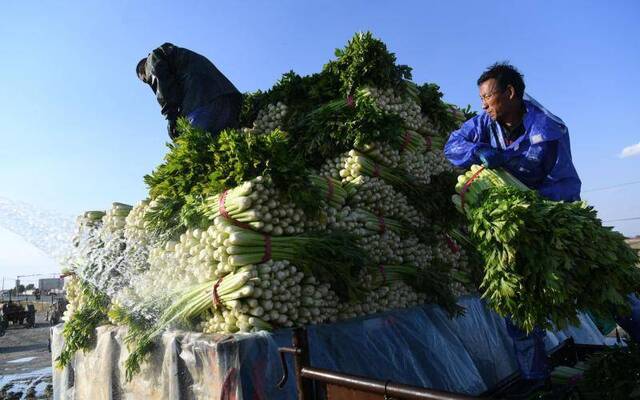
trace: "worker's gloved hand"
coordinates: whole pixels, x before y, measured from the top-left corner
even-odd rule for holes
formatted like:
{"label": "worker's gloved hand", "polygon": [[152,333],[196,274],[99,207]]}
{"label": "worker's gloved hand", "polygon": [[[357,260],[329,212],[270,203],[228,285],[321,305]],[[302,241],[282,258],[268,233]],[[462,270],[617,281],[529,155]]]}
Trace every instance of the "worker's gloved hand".
{"label": "worker's gloved hand", "polygon": [[179,136],[179,134],[176,127],[176,120],[174,119],[170,120],[169,119],[167,127],[168,133],[171,139],[174,140]]}
{"label": "worker's gloved hand", "polygon": [[484,166],[488,168],[497,168],[503,165],[505,160],[503,154],[493,148],[489,147],[484,147],[479,149],[476,153],[478,157]]}

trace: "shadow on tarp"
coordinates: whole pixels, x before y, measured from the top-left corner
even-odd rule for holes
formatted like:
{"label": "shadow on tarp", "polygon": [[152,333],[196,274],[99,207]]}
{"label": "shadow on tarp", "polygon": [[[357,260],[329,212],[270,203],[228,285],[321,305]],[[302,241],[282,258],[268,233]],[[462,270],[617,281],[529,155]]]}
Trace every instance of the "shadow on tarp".
{"label": "shadow on tarp", "polygon": [[[307,328],[312,366],[338,372],[398,383],[472,395],[483,393],[517,370],[512,341],[508,336],[503,318],[488,310],[477,297],[460,298],[460,304],[467,309],[464,316],[452,320],[440,307],[429,305],[388,312],[333,324],[311,326]],[[282,391],[275,386],[283,374],[277,347],[291,346],[291,330],[287,329],[269,333],[230,335],[213,335],[176,331],[164,333],[160,343],[140,373],[130,382],[125,382],[123,364],[129,352],[121,341],[127,329],[112,327],[100,327],[96,346],[92,351],[77,354],[69,368],[54,371],[54,399],[91,398],[117,399],[124,398],[169,399],[296,399],[292,357],[287,357],[290,377]],[[579,344],[605,344],[605,339],[586,315],[580,315],[581,326],[548,333],[545,343],[548,351],[571,336]],[[61,326],[53,328],[53,355],[59,354],[62,346]]]}

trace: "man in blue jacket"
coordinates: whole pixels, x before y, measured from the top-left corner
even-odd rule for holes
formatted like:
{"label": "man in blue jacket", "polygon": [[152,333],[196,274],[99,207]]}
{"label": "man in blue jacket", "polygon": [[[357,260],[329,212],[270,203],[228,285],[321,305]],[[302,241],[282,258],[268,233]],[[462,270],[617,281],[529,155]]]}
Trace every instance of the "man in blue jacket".
{"label": "man in blue jacket", "polygon": [[456,167],[467,168],[473,164],[483,164],[489,168],[503,167],[528,186],[538,191],[542,196],[554,200],[574,201],[579,200],[581,183],[572,161],[568,131],[563,121],[548,111],[533,99],[524,93],[525,86],[522,75],[512,66],[498,63],[492,66],[477,80],[484,112],[468,121],[458,130],[452,133],[445,147],[445,155]]}
{"label": "man in blue jacket", "polygon": [[[581,182],[572,162],[568,131],[562,120],[552,114],[524,93],[525,87],[523,77],[515,67],[505,63],[496,63],[487,69],[477,81],[481,98],[483,113],[465,122],[459,130],[453,132],[445,146],[445,155],[456,167],[467,168],[474,164],[481,164],[489,168],[503,167],[532,189],[536,189],[541,195],[553,200],[575,201],[580,199]],[[546,358],[544,339],[546,332],[537,326],[530,335],[519,329],[507,317],[506,322],[508,333],[513,338],[517,361],[524,379],[541,380],[546,379],[550,373]]]}
{"label": "man in blue jacket", "polygon": [[161,112],[167,120],[169,136],[174,140],[178,135],[176,128],[176,121],[178,117],[183,116],[194,126],[216,135],[222,130],[228,128],[234,128],[238,126],[242,100],[241,94],[235,87],[206,57],[187,49],[176,46],[170,43],[164,43],[139,62],[136,69],[139,79],[148,84],[154,92],[161,107]]}
{"label": "man in blue jacket", "polygon": [[[488,168],[504,168],[532,189],[537,190],[543,197],[556,201],[580,201],[581,182],[572,161],[568,129],[561,119],[552,114],[536,101],[524,93],[525,86],[523,77],[515,67],[505,63],[496,63],[487,69],[480,77],[477,82],[484,112],[465,122],[459,130],[453,132],[445,146],[445,154],[451,163],[460,168],[467,168],[473,164],[482,164]],[[518,364],[524,379],[546,379],[549,373],[544,345],[545,330],[537,328],[529,335],[515,326],[506,318],[507,329],[514,342]],[[636,340],[640,339],[640,302],[636,297],[630,296],[633,313],[630,318],[617,318],[619,324]]]}

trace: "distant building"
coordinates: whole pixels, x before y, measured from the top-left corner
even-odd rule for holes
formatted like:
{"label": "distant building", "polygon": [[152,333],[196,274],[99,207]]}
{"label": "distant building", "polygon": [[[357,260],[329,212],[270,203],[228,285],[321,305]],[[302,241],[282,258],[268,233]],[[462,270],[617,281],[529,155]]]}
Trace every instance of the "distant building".
{"label": "distant building", "polygon": [[46,294],[52,291],[59,291],[63,289],[64,279],[60,278],[46,278],[44,279],[39,279],[38,284],[38,288],[42,294]]}

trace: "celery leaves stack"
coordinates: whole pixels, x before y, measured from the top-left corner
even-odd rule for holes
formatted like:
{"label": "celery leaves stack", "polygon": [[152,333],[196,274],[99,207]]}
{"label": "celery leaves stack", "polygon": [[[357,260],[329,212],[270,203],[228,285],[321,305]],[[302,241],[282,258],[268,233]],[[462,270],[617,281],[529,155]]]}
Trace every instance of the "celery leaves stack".
{"label": "celery leaves stack", "polygon": [[482,284],[483,296],[492,308],[502,315],[511,317],[514,322],[529,332],[535,325],[564,327],[568,322],[577,322],[577,310],[587,310],[598,315],[622,314],[627,312],[626,295],[640,290],[640,269],[636,267],[639,258],[625,242],[623,235],[603,226],[594,209],[583,202],[557,202],[544,199],[505,171],[484,169],[474,165],[466,174],[459,177],[453,202],[467,216],[469,235],[484,259],[485,266]]}

